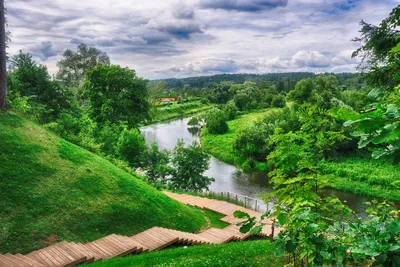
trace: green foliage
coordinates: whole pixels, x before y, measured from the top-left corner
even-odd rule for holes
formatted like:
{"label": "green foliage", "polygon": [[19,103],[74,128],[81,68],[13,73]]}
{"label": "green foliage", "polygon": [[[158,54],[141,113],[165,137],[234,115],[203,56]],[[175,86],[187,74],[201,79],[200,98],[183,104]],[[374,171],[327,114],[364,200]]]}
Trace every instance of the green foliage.
{"label": "green foliage", "polygon": [[146,85],[147,81],[141,78],[137,77],[134,71],[127,68],[123,68],[119,66],[114,65],[112,66],[100,66],[87,72],[86,77],[84,96],[88,98],[89,102],[89,114],[97,123],[106,123],[119,124],[125,121],[129,128],[134,128],[141,122],[150,118],[150,105],[149,105]]}
{"label": "green foliage", "polygon": [[[359,115],[355,116],[355,120],[349,120],[345,122],[344,126],[351,126],[355,125],[355,130],[352,135],[356,137],[360,138],[359,144],[359,148],[363,148],[371,144],[372,156],[375,159],[389,156],[393,156],[396,163],[400,162],[400,109],[396,104],[392,104],[385,102],[377,102],[371,105],[371,109]],[[377,101],[381,100],[383,94],[381,90],[376,89],[370,92],[369,96]]]}
{"label": "green foliage", "polygon": [[95,155],[58,137],[26,119],[7,113],[0,113],[0,165],[0,221],[2,226],[0,230],[0,253],[25,253],[47,246],[47,237],[56,236],[58,241],[87,242],[115,233],[129,236],[155,226],[159,226],[193,232],[206,223],[202,214],[184,205],[172,200],[162,193],[146,184],[138,177],[122,170],[103,158]]}
{"label": "green foliage", "polygon": [[200,124],[200,121],[198,116],[195,116],[191,117],[191,118],[188,123],[188,125],[193,126],[195,126]]}
{"label": "green foliage", "polygon": [[170,186],[174,189],[178,190],[201,191],[208,188],[208,187],[215,179],[202,175],[209,167],[210,156],[202,149],[201,145],[195,142],[191,145],[187,147],[184,146],[183,140],[179,140],[178,143],[173,152],[172,165],[174,169],[172,176],[169,180]]}
{"label": "green foliage", "polygon": [[94,267],[101,267],[105,266],[110,267],[123,267],[138,266],[142,267],[153,266],[161,267],[168,266],[197,267],[223,267],[227,266],[234,267],[241,267],[245,266],[260,267],[264,266],[273,267],[282,267],[285,263],[284,257],[277,257],[273,255],[276,248],[275,244],[263,241],[247,241],[245,242],[235,242],[226,244],[216,245],[197,246],[185,248],[176,248],[134,256],[113,259],[106,261],[101,261],[93,264]]}
{"label": "green foliage", "polygon": [[213,106],[207,104],[203,104],[199,101],[192,101],[194,102],[182,103],[177,103],[175,104],[158,107],[156,114],[152,119],[152,122],[161,121],[177,118],[180,118],[184,116],[188,116],[194,114],[210,110]]}
{"label": "green foliage", "polygon": [[98,66],[106,66],[110,65],[110,60],[107,54],[94,47],[89,47],[85,44],[82,43],[77,46],[77,51],[75,52],[70,49],[66,49],[63,54],[63,58],[57,63],[59,70],[57,74],[57,79],[61,80],[63,84],[71,88],[78,88],[81,84],[83,80],[85,75],[89,70],[93,69]]}
{"label": "green foliage", "polygon": [[335,97],[339,97],[340,88],[339,83],[336,77],[331,75],[327,76],[320,75],[313,79],[310,78],[299,81],[296,85],[295,89],[287,94],[287,101],[292,101],[300,105],[305,103],[309,103],[328,109],[333,107],[331,100]]}
{"label": "green foliage", "polygon": [[209,132],[213,134],[223,134],[227,132],[229,128],[228,128],[226,112],[216,109],[210,111],[207,115],[206,120],[206,126]]}
{"label": "green foliage", "polygon": [[145,164],[144,168],[146,172],[146,178],[149,183],[158,187],[163,187],[167,182],[168,176],[173,173],[173,167],[169,166],[170,160],[170,152],[167,150],[160,150],[157,143],[153,143],[147,150],[145,160]]}
{"label": "green foliage", "polygon": [[228,102],[230,103],[226,104],[223,110],[226,115],[228,121],[229,120],[233,120],[237,117],[238,113],[238,109],[234,103],[232,102]]}
{"label": "green foliage", "polygon": [[51,81],[46,67],[42,65],[38,65],[32,60],[32,56],[30,54],[26,54],[21,51],[16,55],[11,58],[10,70],[8,74],[8,89],[10,92],[10,104],[12,109],[25,112],[32,118],[44,123],[49,122],[57,118],[64,109],[72,109],[74,105],[71,91],[63,87],[56,81]]}
{"label": "green foliage", "polygon": [[147,147],[145,143],[144,137],[140,133],[140,131],[135,129],[131,130],[125,129],[121,134],[117,144],[117,152],[120,157],[124,160],[129,163],[130,166],[135,168],[143,166],[145,159],[146,151]]}

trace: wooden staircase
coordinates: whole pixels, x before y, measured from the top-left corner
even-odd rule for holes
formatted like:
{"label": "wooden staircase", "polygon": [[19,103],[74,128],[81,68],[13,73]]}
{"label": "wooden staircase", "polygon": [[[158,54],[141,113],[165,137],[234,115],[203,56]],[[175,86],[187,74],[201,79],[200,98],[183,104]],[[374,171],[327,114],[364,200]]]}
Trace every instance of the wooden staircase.
{"label": "wooden staircase", "polygon": [[[180,231],[158,227],[154,227],[130,237],[112,234],[97,240],[88,243],[60,242],[39,250],[34,251],[26,255],[16,254],[10,254],[0,255],[0,267],[23,267],[27,266],[36,267],[55,267],[74,266],[131,254],[135,254],[149,252],[162,249],[173,244],[195,245],[212,244],[220,244],[232,241],[240,241],[249,237],[249,234],[242,234],[236,224],[239,220],[233,217],[233,212],[237,210],[241,210],[259,218],[262,214],[257,212],[222,201],[208,199],[194,196],[177,194],[166,192],[167,195],[183,203],[205,209],[208,209],[227,216],[220,220],[226,222],[231,225],[223,229],[211,228],[198,234],[188,233]],[[262,231],[261,236],[271,236],[271,227],[266,226]],[[269,225],[271,222],[267,220],[262,222]],[[277,229],[274,234],[277,234]]]}

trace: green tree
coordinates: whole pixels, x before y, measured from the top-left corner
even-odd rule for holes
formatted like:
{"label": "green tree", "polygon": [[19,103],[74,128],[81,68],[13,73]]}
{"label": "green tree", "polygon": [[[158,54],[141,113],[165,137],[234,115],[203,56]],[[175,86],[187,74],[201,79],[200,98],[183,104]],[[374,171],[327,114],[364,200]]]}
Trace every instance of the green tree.
{"label": "green tree", "polygon": [[134,129],[130,130],[125,129],[122,133],[118,141],[117,146],[117,152],[120,157],[125,161],[129,163],[129,166],[134,168],[143,167],[145,160],[147,147],[145,141],[143,137],[138,130]]}
{"label": "green tree", "polygon": [[400,83],[400,53],[390,53],[390,51],[396,52],[396,47],[393,51],[392,49],[400,43],[400,33],[399,29],[400,23],[400,6],[396,6],[392,11],[389,17],[385,19],[377,26],[361,21],[360,24],[362,27],[360,31],[361,36],[354,39],[355,42],[361,42],[362,46],[355,51],[352,56],[355,57],[360,57],[362,61],[359,67],[362,71],[367,71],[367,78],[370,84],[374,86],[384,87],[390,90]]}
{"label": "green tree", "polygon": [[147,180],[150,184],[161,187],[167,185],[168,177],[173,173],[173,169],[170,165],[170,152],[167,150],[160,150],[157,143],[153,143],[148,149],[146,153],[145,165],[144,169],[146,173]]}
{"label": "green tree", "polygon": [[101,66],[89,71],[87,77],[84,88],[84,96],[88,98],[89,102],[89,114],[94,120],[100,123],[109,122],[115,124],[125,122],[129,128],[135,128],[141,122],[150,118],[150,105],[148,101],[147,80],[137,77],[135,71],[115,65],[110,66]]}
{"label": "green tree", "polygon": [[77,51],[75,52],[70,49],[65,50],[63,54],[63,58],[57,63],[59,70],[56,77],[60,80],[67,86],[73,88],[78,88],[84,77],[87,72],[92,69],[98,66],[106,66],[110,65],[110,60],[107,54],[98,49],[94,47],[89,47],[85,44],[82,43],[77,46]]}
{"label": "green tree", "polygon": [[201,191],[208,188],[209,186],[215,179],[203,175],[205,171],[209,168],[210,156],[204,151],[199,143],[195,142],[191,145],[187,147],[185,147],[183,140],[179,140],[173,152],[172,157],[172,165],[174,169],[172,176],[169,181],[172,188],[178,190]]}
{"label": "green tree", "polygon": [[238,109],[235,104],[231,101],[230,100],[225,106],[223,110],[224,111],[226,115],[228,120],[233,120],[237,117],[238,113]]}
{"label": "green tree", "polygon": [[73,108],[73,103],[72,92],[68,89],[64,87],[57,81],[51,81],[49,74],[46,67],[42,65],[37,65],[30,54],[27,54],[20,51],[19,54],[13,56],[10,60],[10,71],[8,76],[9,84],[9,90],[13,92],[13,94],[17,93],[23,97],[29,97],[30,103],[43,105],[43,114],[41,114],[39,119],[43,122],[47,122],[52,120],[60,114],[64,110]]}

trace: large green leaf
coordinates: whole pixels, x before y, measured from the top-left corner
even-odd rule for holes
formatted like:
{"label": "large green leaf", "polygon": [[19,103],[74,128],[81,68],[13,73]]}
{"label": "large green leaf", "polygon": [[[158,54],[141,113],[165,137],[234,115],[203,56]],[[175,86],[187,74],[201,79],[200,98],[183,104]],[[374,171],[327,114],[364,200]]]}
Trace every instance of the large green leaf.
{"label": "large green leaf", "polygon": [[374,88],[376,89],[371,90],[367,96],[370,99],[374,101],[379,101],[384,95],[382,89],[378,88]]}
{"label": "large green leaf", "polygon": [[383,115],[385,119],[390,120],[394,120],[400,117],[400,112],[398,106],[394,104],[389,104],[386,111]]}
{"label": "large green leaf", "polygon": [[243,219],[248,218],[250,218],[249,214],[248,214],[245,212],[238,210],[236,211],[235,211],[233,215],[234,215],[235,218]]}

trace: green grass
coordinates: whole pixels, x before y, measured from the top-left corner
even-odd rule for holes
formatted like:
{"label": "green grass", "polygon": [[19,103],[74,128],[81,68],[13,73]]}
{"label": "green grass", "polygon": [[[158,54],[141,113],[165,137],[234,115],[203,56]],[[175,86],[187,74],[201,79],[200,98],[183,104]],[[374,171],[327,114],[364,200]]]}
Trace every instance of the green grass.
{"label": "green grass", "polygon": [[262,241],[252,241],[232,243],[220,245],[212,245],[182,248],[176,248],[134,256],[122,258],[117,258],[102,262],[92,264],[93,267],[117,267],[122,266],[126,267],[133,266],[171,266],[200,267],[211,266],[209,267],[227,266],[231,267],[248,266],[257,267],[257,266],[280,267],[285,265],[283,257],[276,257],[274,253],[276,249],[275,245],[264,240]]}
{"label": "green grass", "polygon": [[384,160],[375,160],[371,159],[370,154],[365,155],[361,155],[344,158],[334,158],[320,163],[320,166],[323,173],[330,174],[330,180],[331,186],[339,190],[353,192],[357,194],[367,195],[369,196],[400,201],[400,190],[395,188],[392,183],[400,179],[400,168]]}
{"label": "green grass", "polygon": [[210,210],[205,209],[195,208],[200,212],[202,212],[207,222],[207,224],[200,230],[205,230],[211,228],[215,228],[222,229],[228,226],[229,226],[229,224],[221,221],[222,218],[226,217],[226,216]]}
{"label": "green grass", "polygon": [[[261,111],[245,114],[240,116],[236,119],[228,122],[229,130],[226,134],[218,135],[220,134],[213,134],[209,133],[207,129],[203,130],[201,137],[202,146],[204,147],[206,151],[210,153],[217,158],[227,163],[238,166],[242,164],[246,160],[238,155],[237,154],[234,149],[234,145],[237,133],[252,123],[268,115],[268,114],[272,109]],[[266,167],[265,163],[258,162],[256,165],[256,170],[264,171]]]}
{"label": "green grass", "polygon": [[159,108],[156,114],[151,123],[159,122],[173,119],[191,115],[205,111],[210,109],[214,106],[212,105],[205,105],[203,104],[199,101],[192,101],[194,102],[183,103],[179,104],[175,103],[171,105],[164,106]]}
{"label": "green grass", "polygon": [[65,240],[78,242],[87,242],[114,233],[125,235],[132,235],[154,226],[161,226],[191,232],[198,230],[207,223],[202,213],[169,198],[161,192],[149,186],[139,178],[120,169],[108,161],[62,139],[31,122],[22,118],[8,113],[0,112],[0,253],[24,253],[46,246],[51,242]]}

